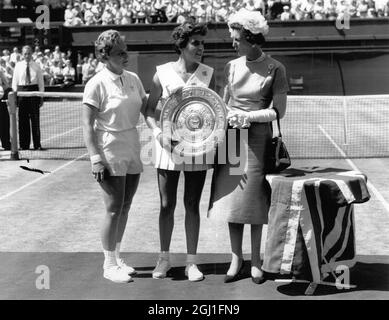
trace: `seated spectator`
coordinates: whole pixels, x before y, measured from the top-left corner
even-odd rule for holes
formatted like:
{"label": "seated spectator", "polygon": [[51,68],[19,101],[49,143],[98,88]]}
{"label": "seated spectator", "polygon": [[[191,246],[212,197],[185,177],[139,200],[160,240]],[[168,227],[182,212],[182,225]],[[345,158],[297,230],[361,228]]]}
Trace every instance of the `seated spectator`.
{"label": "seated spectator", "polygon": [[283,21],[292,20],[294,19],[293,15],[290,11],[290,10],[289,6],[284,6],[283,9],[283,11],[280,16],[280,20]]}
{"label": "seated spectator", "polygon": [[2,59],[6,61],[6,63],[9,63],[10,59],[10,51],[8,49],[4,49],[2,52]]}
{"label": "seated spectator", "polygon": [[64,78],[62,66],[61,67],[60,61],[55,59],[54,61],[53,59],[53,66],[52,66],[50,71],[52,75],[52,79],[50,85],[56,85],[63,84],[64,82]]}
{"label": "seated spectator", "polygon": [[65,87],[66,86],[70,86],[75,84],[76,78],[76,74],[75,70],[72,66],[72,64],[70,60],[66,60],[65,62],[65,66],[62,71],[62,72],[64,79],[63,79]]}
{"label": "seated spectator", "polygon": [[279,19],[281,14],[283,11],[283,5],[281,1],[279,0],[275,0],[270,7],[270,3],[269,6],[269,11],[270,19],[274,20],[275,19]]}
{"label": "seated spectator", "polygon": [[8,65],[7,64],[6,60],[1,57],[0,60],[0,70],[6,79],[8,85],[11,85],[12,81],[12,73],[8,73],[10,72],[10,68],[6,66]]}
{"label": "seated spectator", "polygon": [[362,0],[357,7],[357,15],[361,18],[367,18],[368,4],[366,0]]}
{"label": "seated spectator", "polygon": [[102,25],[109,25],[114,23],[114,16],[113,16],[111,8],[107,7],[106,7],[103,13],[102,18]]}
{"label": "seated spectator", "polygon": [[169,23],[176,23],[178,15],[178,7],[175,1],[173,0],[169,1],[165,11],[166,15],[167,18]]}
{"label": "seated spectator", "polygon": [[220,7],[221,8],[216,9],[215,18],[216,22],[227,22],[228,16],[227,4],[224,2],[223,2]]}
{"label": "seated spectator", "polygon": [[39,46],[35,46],[34,51],[32,55],[33,60],[36,60],[38,56],[39,53],[42,53],[40,48]]}
{"label": "seated spectator", "polygon": [[292,11],[292,8],[291,11],[293,13],[294,19],[298,21],[303,20],[305,16],[305,12],[302,9],[302,3],[300,2],[298,2]]}
{"label": "seated spectator", "polygon": [[122,14],[122,18],[120,24],[123,25],[128,25],[132,23],[133,16],[132,7],[131,3],[130,3],[123,5],[120,9]]}
{"label": "seated spectator", "polygon": [[89,80],[91,78],[92,78],[95,73],[95,68],[92,63],[93,60],[94,59],[85,57],[84,59],[84,63],[82,66],[82,84],[86,84]]}
{"label": "seated spectator", "polygon": [[15,47],[14,46],[13,51],[10,56],[10,62],[14,62],[15,64],[19,61],[21,60],[21,53],[20,55],[19,51],[17,47]]}
{"label": "seated spectator", "polygon": [[84,19],[85,25],[89,26],[90,25],[95,25],[94,13],[91,10],[87,9],[84,14]]}
{"label": "seated spectator", "polygon": [[323,1],[321,0],[317,0],[314,5],[313,10],[314,19],[317,20],[321,20],[326,19],[325,11],[324,10]]}
{"label": "seated spectator", "polygon": [[51,60],[56,60],[60,61],[62,57],[62,53],[59,46],[57,45],[54,50],[51,56]]}
{"label": "seated spectator", "polygon": [[374,8],[369,8],[367,14],[366,18],[370,18],[373,19],[371,18],[376,18],[377,16],[375,11]]}
{"label": "seated spectator", "polygon": [[68,4],[65,11],[64,20],[64,25],[67,26],[72,26],[73,24],[73,18],[74,16],[73,11],[73,7],[69,4]]}
{"label": "seated spectator", "polygon": [[208,21],[206,19],[207,15],[207,10],[206,12],[207,3],[203,0],[201,0],[196,7],[195,15],[196,19],[196,22],[200,23],[204,23]]}

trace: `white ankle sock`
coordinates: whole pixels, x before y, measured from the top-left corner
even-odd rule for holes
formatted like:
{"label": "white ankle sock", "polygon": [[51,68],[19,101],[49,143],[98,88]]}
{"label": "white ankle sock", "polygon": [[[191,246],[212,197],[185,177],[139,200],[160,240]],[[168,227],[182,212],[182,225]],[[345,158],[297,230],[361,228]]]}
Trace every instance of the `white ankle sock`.
{"label": "white ankle sock", "polygon": [[160,258],[167,260],[169,260],[170,256],[169,251],[161,251],[159,255]]}
{"label": "white ankle sock", "polygon": [[196,264],[196,259],[197,255],[195,254],[187,254],[186,263],[187,264]]}
{"label": "white ankle sock", "polygon": [[116,256],[115,255],[115,251],[113,251],[103,250],[105,258],[103,268],[106,269],[110,267],[117,266]]}
{"label": "white ankle sock", "polygon": [[120,250],[121,242],[117,242],[116,244],[115,253],[116,260],[119,260],[120,258]]}

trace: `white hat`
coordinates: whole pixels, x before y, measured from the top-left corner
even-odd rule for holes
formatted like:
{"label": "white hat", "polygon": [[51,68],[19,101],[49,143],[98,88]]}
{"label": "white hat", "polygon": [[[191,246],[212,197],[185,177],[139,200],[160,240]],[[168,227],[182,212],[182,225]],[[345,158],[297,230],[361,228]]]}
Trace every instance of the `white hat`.
{"label": "white hat", "polygon": [[228,24],[229,26],[234,23],[241,25],[245,29],[249,31],[254,34],[258,34],[267,35],[269,28],[266,20],[260,11],[252,11],[242,8],[236,13],[231,15],[228,20]]}

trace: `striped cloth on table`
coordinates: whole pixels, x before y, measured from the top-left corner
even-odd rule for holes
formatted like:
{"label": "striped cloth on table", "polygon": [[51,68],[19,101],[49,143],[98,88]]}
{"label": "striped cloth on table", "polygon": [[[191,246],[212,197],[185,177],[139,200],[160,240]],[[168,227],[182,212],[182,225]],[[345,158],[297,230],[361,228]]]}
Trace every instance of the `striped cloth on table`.
{"label": "striped cloth on table", "polygon": [[350,267],[355,263],[355,244],[353,203],[360,203],[368,201],[370,197],[366,184],[367,180],[365,175],[357,171],[335,172],[326,172],[318,170],[314,172],[305,172],[304,176],[289,174],[287,170],[279,175],[268,175],[267,177],[272,189],[271,203],[265,252],[263,270],[271,273],[292,274],[300,272],[309,272],[309,278],[315,282],[320,282],[326,273],[335,269],[337,265],[346,265]]}

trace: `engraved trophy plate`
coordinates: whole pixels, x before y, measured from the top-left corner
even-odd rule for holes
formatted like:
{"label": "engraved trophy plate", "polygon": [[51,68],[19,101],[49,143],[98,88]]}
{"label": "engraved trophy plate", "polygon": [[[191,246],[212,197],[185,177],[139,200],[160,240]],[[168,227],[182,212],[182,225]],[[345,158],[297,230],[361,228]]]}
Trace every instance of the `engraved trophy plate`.
{"label": "engraved trophy plate", "polygon": [[217,93],[207,88],[195,86],[190,86],[177,91],[168,97],[163,106],[161,112],[160,122],[163,133],[171,136],[172,142],[173,152],[181,156],[199,156],[215,149],[216,145],[223,141],[227,124],[227,110],[224,102]]}

